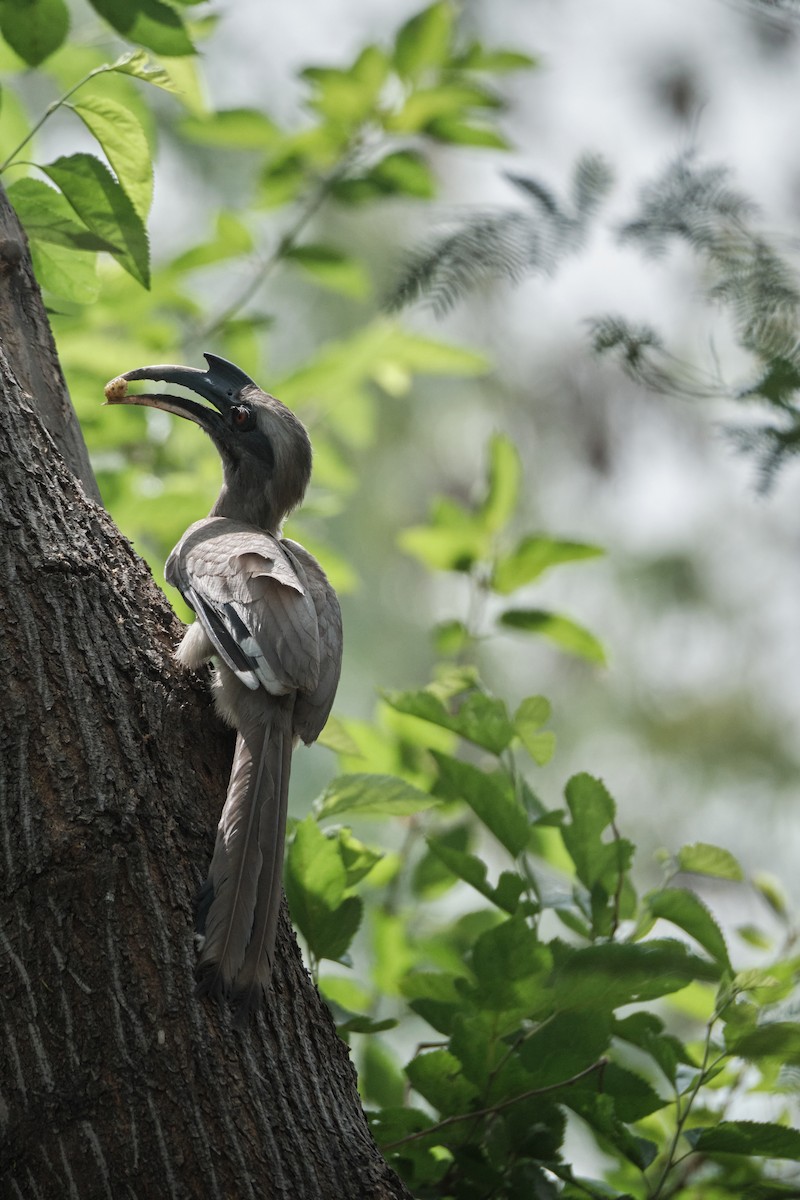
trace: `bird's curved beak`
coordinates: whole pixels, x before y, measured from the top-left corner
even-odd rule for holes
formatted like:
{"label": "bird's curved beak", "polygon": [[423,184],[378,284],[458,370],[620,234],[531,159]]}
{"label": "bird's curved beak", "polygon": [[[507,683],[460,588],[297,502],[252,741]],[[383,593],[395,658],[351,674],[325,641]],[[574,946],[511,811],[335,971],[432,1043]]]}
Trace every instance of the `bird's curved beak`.
{"label": "bird's curved beak", "polygon": [[218,412],[224,414],[233,406],[244,388],[257,386],[251,378],[233,364],[213,354],[206,353],[207,370],[172,364],[153,365],[134,369],[112,379],[104,388],[106,400],[109,405],[123,404],[153,407],[194,421],[207,430],[213,425],[216,415],[213,410],[187,397],[163,393],[128,393],[128,382],[142,380],[153,380],[184,387],[210,402]]}

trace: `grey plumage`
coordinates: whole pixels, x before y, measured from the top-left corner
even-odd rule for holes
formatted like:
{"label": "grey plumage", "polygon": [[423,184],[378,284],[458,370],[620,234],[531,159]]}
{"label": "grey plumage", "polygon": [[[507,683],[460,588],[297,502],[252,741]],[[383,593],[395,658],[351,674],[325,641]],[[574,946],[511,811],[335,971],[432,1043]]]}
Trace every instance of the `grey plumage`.
{"label": "grey plumage", "polygon": [[[198,906],[199,959],[197,965],[198,993],[231,998],[246,1014],[269,985],[275,948],[292,749],[297,740],[313,743],[327,720],[338,683],[343,641],[338,601],[319,564],[303,547],[281,536],[281,522],[302,498],[310,476],[311,450],[306,430],[292,412],[230,364],[207,354],[208,372],[167,365],[142,368],[113,380],[105,390],[110,403],[144,404],[176,413],[199,423],[214,440],[223,462],[223,487],[209,517],[192,525],[169,556],[165,578],[179,589],[196,614],[196,623],[188,628],[175,656],[185,666],[196,669],[213,657],[215,702],[220,715],[238,731],[233,765],[207,881]],[[177,395],[128,395],[127,384],[130,379],[158,379],[189,387],[212,402],[214,409]]]}

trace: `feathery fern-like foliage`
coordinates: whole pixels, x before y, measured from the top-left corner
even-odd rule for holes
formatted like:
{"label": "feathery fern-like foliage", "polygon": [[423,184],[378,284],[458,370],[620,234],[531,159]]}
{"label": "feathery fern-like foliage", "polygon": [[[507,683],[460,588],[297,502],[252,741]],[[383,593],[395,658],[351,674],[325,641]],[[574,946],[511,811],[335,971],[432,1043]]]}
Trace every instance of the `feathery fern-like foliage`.
{"label": "feathery fern-like foliage", "polygon": [[481,284],[502,278],[517,283],[530,274],[552,274],[565,256],[576,253],[584,247],[590,219],[610,189],[612,178],[608,164],[597,155],[587,155],[578,160],[567,200],[562,201],[540,181],[507,173],[507,180],[526,197],[527,208],[470,212],[453,220],[411,259],[387,300],[387,306],[394,311],[422,299],[441,315]]}

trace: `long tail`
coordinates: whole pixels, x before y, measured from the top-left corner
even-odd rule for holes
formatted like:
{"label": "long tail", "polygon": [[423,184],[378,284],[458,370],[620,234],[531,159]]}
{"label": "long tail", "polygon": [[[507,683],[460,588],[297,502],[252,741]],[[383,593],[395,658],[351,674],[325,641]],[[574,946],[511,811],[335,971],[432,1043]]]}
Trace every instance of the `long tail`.
{"label": "long tail", "polygon": [[252,988],[251,977],[255,975],[263,988],[269,983],[279,908],[291,744],[291,732],[285,709],[278,703],[264,722],[253,722],[239,731],[226,801],[223,808],[206,886],[206,900],[201,899],[198,914],[198,932],[205,936],[196,971],[198,995],[210,995],[217,1000]]}

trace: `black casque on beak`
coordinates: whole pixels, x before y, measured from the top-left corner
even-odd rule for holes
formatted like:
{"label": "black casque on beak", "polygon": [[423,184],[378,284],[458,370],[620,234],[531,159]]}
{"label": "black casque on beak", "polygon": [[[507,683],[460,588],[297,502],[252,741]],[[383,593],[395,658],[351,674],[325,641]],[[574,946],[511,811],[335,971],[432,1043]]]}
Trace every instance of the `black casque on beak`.
{"label": "black casque on beak", "polygon": [[129,404],[153,407],[185,417],[196,422],[210,432],[215,423],[213,410],[188,398],[166,394],[127,394],[127,382],[142,380],[150,380],[173,384],[187,388],[210,402],[218,412],[224,414],[236,404],[238,396],[245,387],[257,387],[254,381],[235,365],[216,355],[204,353],[208,366],[207,370],[171,364],[154,365],[135,369],[118,376],[106,385],[105,394],[108,404]]}

